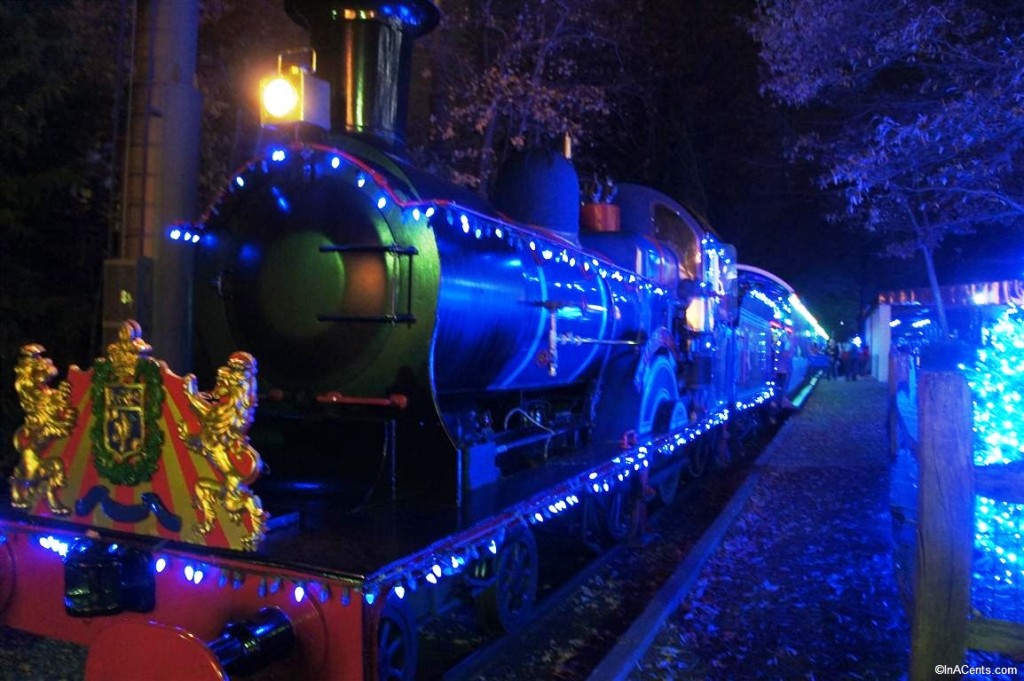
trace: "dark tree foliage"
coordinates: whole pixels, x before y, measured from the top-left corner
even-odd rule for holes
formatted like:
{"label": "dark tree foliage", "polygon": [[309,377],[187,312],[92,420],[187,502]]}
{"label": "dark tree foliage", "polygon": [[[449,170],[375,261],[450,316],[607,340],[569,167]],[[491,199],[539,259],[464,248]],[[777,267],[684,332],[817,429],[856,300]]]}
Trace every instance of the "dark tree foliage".
{"label": "dark tree foliage", "polygon": [[585,187],[594,175],[655,186],[711,221],[726,239],[736,242],[750,262],[775,269],[792,261],[782,245],[801,216],[789,209],[794,197],[809,204],[813,201],[800,169],[785,166],[778,129],[789,115],[757,96],[756,49],[739,20],[753,9],[747,0],[727,0],[715,3],[681,3],[662,0],[581,2],[538,0],[482,2],[446,1],[442,26],[424,41],[427,48],[416,77],[427,76],[429,85],[418,92],[423,99],[430,98],[430,118],[411,122],[410,135],[416,159],[462,183],[485,191],[488,178],[511,149],[540,142],[554,144],[568,131],[574,139],[574,162]]}
{"label": "dark tree foliage", "polygon": [[693,104],[704,94],[696,92],[704,84],[695,84],[693,73],[702,69],[698,55],[702,35],[691,15],[700,11],[691,3],[648,2],[622,3],[613,22],[614,30],[620,41],[621,71],[609,105],[608,125],[602,130],[599,153],[610,174],[623,180],[654,186],[702,215],[707,215],[709,203],[705,190],[707,167],[698,150],[696,118],[700,107]]}
{"label": "dark tree foliage", "polygon": [[[17,350],[24,342],[42,342],[60,368],[72,363],[88,365],[100,350],[98,343],[103,259],[109,256],[109,233],[120,219],[120,191],[133,33],[134,3],[130,0],[0,0],[0,31],[8,37],[0,49],[0,153],[0,227],[6,243],[0,251],[0,410],[5,434],[21,416],[11,385]],[[259,78],[275,70],[278,51],[307,45],[306,35],[284,13],[282,0],[201,0],[197,80],[203,96],[203,133],[200,193],[203,206],[214,197],[229,173],[254,154],[258,138],[257,87]]]}
{"label": "dark tree foliage", "polygon": [[120,0],[69,0],[62,2],[1,1],[0,9],[0,93],[0,211],[0,231],[5,241],[0,253],[0,385],[2,389],[2,420],[5,426],[20,415],[12,392],[13,366],[19,346],[28,342],[43,342],[59,365],[87,362],[98,312],[101,264],[106,253],[110,215],[117,209],[118,170],[117,145],[124,95],[118,76],[118,60],[127,58],[122,32],[128,19],[129,4]]}
{"label": "dark tree foliage", "polygon": [[750,65],[754,55],[734,13],[744,2],[714,3],[714,7],[654,0],[641,1],[521,0],[514,2],[471,2],[456,0],[444,3],[445,14],[440,29],[424,40],[424,67],[415,75],[429,78],[430,117],[409,126],[415,158],[463,184],[485,191],[488,179],[510,151],[531,145],[556,145],[567,132],[574,140],[574,162],[585,185],[594,175],[655,186],[705,215],[710,204],[703,188],[710,173],[730,173],[734,162],[742,163],[751,155],[745,140],[731,138],[730,158],[711,150],[722,138],[717,134],[739,118],[760,119],[750,106],[714,112],[738,93],[738,98],[756,102],[754,83],[747,68],[747,85],[735,85],[744,72],[730,64],[730,52],[744,39]]}
{"label": "dark tree foliage", "polygon": [[278,55],[283,52],[308,47],[308,35],[284,13],[284,0],[201,0],[197,79],[203,101],[200,192],[200,205],[205,207],[214,199],[228,176],[244,163],[257,155],[262,137],[259,125],[258,86],[260,78],[276,71]]}
{"label": "dark tree foliage", "polygon": [[922,255],[933,289],[938,287],[934,258],[938,249],[950,238],[980,229],[1020,229],[1024,215],[1024,188],[1018,171],[1024,159],[1024,110],[1021,106],[1021,85],[1024,80],[1024,3],[982,0],[904,1],[864,0],[836,3],[820,0],[759,0],[757,17],[750,30],[761,46],[765,93],[792,107],[816,107],[829,113],[828,125],[803,128],[793,156],[819,164],[821,188],[838,188],[843,203],[833,217],[881,235],[890,254],[906,257],[916,252]]}
{"label": "dark tree foliage", "polygon": [[811,183],[812,164],[786,162],[786,133],[799,124],[792,112],[759,95],[757,46],[745,28],[755,7],[747,0],[722,0],[712,3],[650,1],[632,4],[632,31],[620,40],[626,85],[612,94],[605,146],[600,150],[614,177],[654,186],[705,217],[722,238],[737,245],[741,262],[769,269],[793,284],[829,328],[840,330],[840,321],[855,322],[864,293],[867,272],[864,240],[855,240],[842,231],[827,229],[820,190]]}
{"label": "dark tree foliage", "polygon": [[445,2],[443,24],[424,41],[426,70],[432,81],[430,120],[424,129],[410,131],[416,158],[459,183],[485,193],[496,170],[512,151],[527,147],[554,146],[568,133],[581,153],[593,147],[608,110],[608,94],[618,73],[618,36],[612,37],[610,8],[618,5],[614,0],[456,0]]}
{"label": "dark tree foliage", "polygon": [[[809,165],[786,165],[781,131],[793,125],[791,113],[758,96],[757,47],[743,26],[754,10],[749,0],[722,0],[713,4],[648,0],[474,2],[444,2],[445,15],[437,32],[428,37],[414,81],[427,84],[413,93],[430,113],[410,122],[410,140],[418,161],[484,192],[488,178],[510,149],[539,142],[556,142],[567,130],[574,136],[574,162],[583,182],[584,201],[593,176],[654,186],[708,220],[723,238],[737,245],[743,261],[775,271],[803,290],[821,288],[819,279],[835,271],[837,259],[847,271],[860,269],[860,256],[842,233],[831,238],[825,248],[808,242],[805,235],[824,233],[817,189],[808,181]],[[855,320],[860,300],[861,276],[829,277],[829,297],[852,301],[835,315]]]}

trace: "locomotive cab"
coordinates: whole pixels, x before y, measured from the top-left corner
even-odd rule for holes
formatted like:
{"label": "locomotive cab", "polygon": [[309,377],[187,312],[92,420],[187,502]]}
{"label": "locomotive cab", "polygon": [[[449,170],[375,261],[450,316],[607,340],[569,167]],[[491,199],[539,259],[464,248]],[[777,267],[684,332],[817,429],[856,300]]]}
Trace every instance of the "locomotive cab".
{"label": "locomotive cab", "polygon": [[673,345],[665,350],[674,360],[680,389],[686,392],[687,409],[692,414],[706,413],[724,404],[726,373],[720,350],[728,346],[731,321],[736,305],[735,248],[720,242],[712,230],[691,212],[668,196],[650,188],[628,183],[618,186],[614,201],[621,215],[619,228],[584,229],[580,240],[588,247],[604,254],[617,263],[634,268],[643,275],[672,291],[673,305],[661,322]]}

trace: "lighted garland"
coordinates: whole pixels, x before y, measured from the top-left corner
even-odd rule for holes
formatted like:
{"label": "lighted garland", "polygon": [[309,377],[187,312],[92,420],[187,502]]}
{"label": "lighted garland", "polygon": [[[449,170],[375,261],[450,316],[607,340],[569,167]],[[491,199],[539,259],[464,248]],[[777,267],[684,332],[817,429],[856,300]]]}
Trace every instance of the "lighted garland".
{"label": "lighted garland", "polygon": [[[532,256],[537,265],[549,264],[578,269],[585,275],[600,276],[657,296],[670,294],[657,283],[556,238],[548,237],[525,226],[514,225],[447,200],[415,202],[391,185],[386,178],[359,159],[340,150],[317,146],[297,145],[286,150],[274,149],[267,159],[249,164],[239,171],[203,222],[220,212],[227,197],[247,185],[251,176],[272,174],[274,167],[296,153],[319,174],[337,173],[371,195],[380,211],[401,209],[403,221],[433,229],[450,229],[472,239],[496,239]],[[619,456],[555,489],[542,493],[510,510],[508,517],[518,523],[539,524],[580,503],[580,494],[608,493],[627,480],[631,474],[649,465],[648,452],[671,456],[680,447],[728,420],[730,409],[722,409],[699,424],[688,426],[674,436],[638,447],[634,455]],[[504,539],[503,526],[478,536],[447,539],[393,565],[386,566],[369,577],[362,589],[365,602],[372,605],[379,595],[392,591],[400,598],[420,582],[435,584],[444,577],[458,573],[485,552],[496,553]],[[737,412],[760,404],[774,396],[774,385],[770,386],[747,404],[737,403],[732,410]],[[729,264],[728,254],[714,238],[709,235],[701,240],[705,250],[714,250]],[[768,304],[780,317],[781,311],[777,303],[768,300]],[[701,280],[701,288],[706,289],[709,283]],[[193,236],[192,243],[201,242]]]}
{"label": "lighted garland", "polygon": [[90,435],[95,466],[102,477],[116,484],[134,486],[151,479],[157,470],[163,443],[163,433],[159,426],[164,398],[163,383],[159,364],[151,359],[137,362],[134,379],[144,386],[143,419],[145,433],[139,456],[119,461],[106,445],[104,434],[107,422],[106,387],[115,383],[114,368],[109,360],[100,360],[95,363],[91,384],[93,420]]}
{"label": "lighted garland", "polygon": [[363,598],[370,606],[381,596],[391,591],[400,599],[420,586],[437,584],[443,579],[462,572],[482,556],[497,554],[504,542],[507,529],[515,525],[539,525],[579,505],[584,496],[614,493],[630,482],[632,475],[650,466],[654,457],[670,457],[679,453],[680,449],[729,420],[729,411],[724,409],[712,414],[699,423],[689,425],[672,435],[654,439],[591,469],[580,473],[545,491],[510,508],[490,526],[472,528],[465,532],[445,539],[395,563],[384,567],[368,577],[363,586]]}
{"label": "lighted garland", "polygon": [[[448,226],[461,231],[464,237],[478,239],[495,239],[509,243],[518,250],[528,250],[535,256],[538,265],[549,262],[575,268],[617,281],[660,296],[669,294],[658,283],[572,247],[572,244],[534,232],[527,226],[517,226],[478,212],[448,200],[414,201],[366,162],[341,150],[317,145],[295,144],[286,149],[274,147],[264,159],[251,161],[237,172],[199,224],[188,229],[182,224],[171,225],[166,234],[170,240],[200,245],[208,220],[226,210],[237,190],[247,187],[255,176],[276,174],[278,167],[297,156],[318,176],[334,176],[343,178],[368,194],[382,213],[392,211],[395,206],[402,211],[401,219],[409,223],[435,228],[446,222]],[[707,248],[714,248],[725,259],[725,252],[710,235],[703,242]],[[285,197],[277,196],[278,203],[287,202]]]}
{"label": "lighted garland", "polygon": [[[1024,313],[1016,307],[1009,309],[985,334],[984,345],[979,351],[975,366],[965,371],[974,395],[975,466],[989,466],[1024,465],[1024,446],[1020,433],[1024,426]],[[1008,603],[1017,603],[1017,610],[1024,605],[1024,505],[979,497],[976,502],[975,517],[976,588],[979,577],[998,592],[995,599],[1005,598]],[[997,617],[1005,613],[986,613]]]}

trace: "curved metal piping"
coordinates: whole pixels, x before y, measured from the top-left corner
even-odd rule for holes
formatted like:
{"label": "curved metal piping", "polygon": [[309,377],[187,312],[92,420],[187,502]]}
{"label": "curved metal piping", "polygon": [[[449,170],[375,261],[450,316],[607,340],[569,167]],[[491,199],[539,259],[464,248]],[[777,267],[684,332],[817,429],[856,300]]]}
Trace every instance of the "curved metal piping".
{"label": "curved metal piping", "polygon": [[226,625],[220,637],[207,645],[227,672],[233,674],[247,675],[255,672],[288,655],[294,646],[296,639],[294,629],[288,616],[277,607],[264,607],[255,616],[242,622],[232,622]]}

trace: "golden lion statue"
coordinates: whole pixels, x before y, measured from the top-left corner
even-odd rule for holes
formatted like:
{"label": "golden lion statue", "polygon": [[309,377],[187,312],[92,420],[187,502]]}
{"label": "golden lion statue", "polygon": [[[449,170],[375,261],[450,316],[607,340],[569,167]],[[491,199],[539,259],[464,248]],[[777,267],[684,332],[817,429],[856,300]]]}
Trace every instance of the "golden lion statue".
{"label": "golden lion statue", "polygon": [[241,524],[243,512],[249,514],[253,530],[243,538],[243,547],[253,551],[264,537],[268,514],[263,510],[260,499],[248,487],[259,475],[262,464],[259,454],[250,446],[247,434],[252,422],[256,405],[256,361],[249,353],[237,352],[231,355],[226,365],[219,368],[213,390],[209,393],[197,392],[193,375],[186,377],[186,396],[199,417],[201,430],[193,434],[185,423],[179,424],[179,432],[189,450],[194,454],[205,458],[223,475],[223,481],[200,477],[195,486],[193,502],[202,514],[202,520],[192,528],[199,536],[204,536],[212,530],[216,520],[216,510],[218,506],[224,509],[235,524]]}
{"label": "golden lion statue", "polygon": [[59,492],[67,483],[62,459],[58,456],[40,457],[39,453],[51,439],[67,437],[77,418],[77,410],[71,405],[70,384],[62,380],[55,389],[49,386],[59,373],[50,358],[44,356],[45,347],[35,344],[21,346],[15,370],[15,389],[25,416],[24,424],[16,431],[12,442],[21,457],[10,478],[12,507],[28,510],[33,507],[40,491],[44,491],[49,510],[56,515],[67,515],[70,511],[59,498]]}

